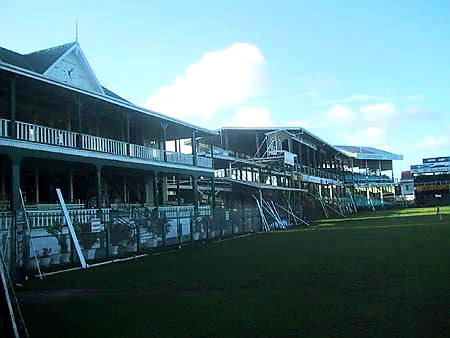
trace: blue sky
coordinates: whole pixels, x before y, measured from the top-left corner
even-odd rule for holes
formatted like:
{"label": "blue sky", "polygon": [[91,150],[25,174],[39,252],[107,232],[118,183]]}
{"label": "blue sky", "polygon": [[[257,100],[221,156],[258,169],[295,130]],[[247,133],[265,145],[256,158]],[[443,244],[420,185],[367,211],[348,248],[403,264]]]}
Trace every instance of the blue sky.
{"label": "blue sky", "polygon": [[252,126],[283,125],[304,127],[331,143],[373,146],[404,155],[404,160],[396,163],[396,174],[425,157],[450,156],[450,38],[450,2],[446,1],[340,1],[230,1],[212,4],[208,1],[79,1],[67,3],[60,1],[19,1],[2,0],[0,4],[0,46],[25,53],[75,40],[75,20],[78,19],[80,44],[101,83],[134,103],[210,128],[226,125]]}

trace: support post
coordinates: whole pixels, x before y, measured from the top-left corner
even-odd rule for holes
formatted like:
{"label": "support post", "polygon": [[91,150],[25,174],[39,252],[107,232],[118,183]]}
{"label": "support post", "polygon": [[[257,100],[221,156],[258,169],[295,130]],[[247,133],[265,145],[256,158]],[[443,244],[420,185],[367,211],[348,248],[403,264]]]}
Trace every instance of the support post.
{"label": "support post", "polygon": [[177,201],[177,205],[180,206],[181,204],[181,200],[180,187],[180,183],[179,176],[177,175],[175,176],[176,182],[176,191]]}
{"label": "support post", "polygon": [[101,166],[97,166],[96,169],[96,174],[97,192],[97,208],[100,209],[102,208],[101,198],[102,190],[102,186],[101,171],[102,167]]}
{"label": "support post", "polygon": [[152,177],[153,191],[154,206],[157,207],[158,207],[159,203],[159,199],[158,184],[158,172],[154,172]]}
{"label": "support post", "polygon": [[82,129],[81,112],[82,102],[80,98],[76,97],[75,96],[75,101],[77,108],[77,133],[78,131],[77,140],[77,146],[78,148],[82,148]]}
{"label": "support post", "polygon": [[39,203],[40,198],[39,193],[39,169],[35,169],[35,199],[36,203]]}
{"label": "support post", "polygon": [[191,143],[192,147],[193,165],[196,166],[197,166],[197,142],[196,137],[196,133],[195,129],[192,133]]}
{"label": "support post", "polygon": [[167,205],[168,203],[168,188],[167,179],[167,175],[163,175],[162,178],[162,205]]}
{"label": "support post", "polygon": [[16,79],[13,75],[10,78],[10,137],[13,138],[17,138],[16,127]]}
{"label": "support post", "polygon": [[6,195],[5,182],[5,172],[3,169],[1,172],[1,182],[2,186],[1,191],[1,195],[2,197]]}
{"label": "support post", "polygon": [[192,183],[194,202],[194,217],[197,218],[198,216],[199,203],[198,192],[198,180],[196,176],[192,176]]}
{"label": "support post", "polygon": [[69,174],[69,192],[70,202],[74,203],[74,197],[73,180],[74,176],[72,171],[70,171]]}

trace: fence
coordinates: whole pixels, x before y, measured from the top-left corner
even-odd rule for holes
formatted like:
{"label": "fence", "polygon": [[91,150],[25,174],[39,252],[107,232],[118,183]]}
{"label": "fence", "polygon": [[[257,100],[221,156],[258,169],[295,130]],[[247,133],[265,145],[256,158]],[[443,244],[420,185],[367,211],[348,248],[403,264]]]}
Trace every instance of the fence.
{"label": "fence", "polygon": [[[84,256],[87,261],[100,261],[117,257],[123,257],[151,251],[166,247],[179,245],[190,242],[203,241],[228,237],[261,230],[261,219],[256,209],[218,209],[212,214],[210,206],[200,206],[197,214],[192,206],[179,206],[177,207],[161,207],[157,208],[133,207],[125,209],[104,209],[100,211],[95,209],[69,210]],[[33,257],[35,251],[42,270],[47,271],[57,269],[62,266],[76,264],[77,259],[64,218],[61,210],[39,211],[32,210],[27,213],[31,228],[31,240],[29,269],[34,272],[38,267]],[[0,232],[2,243],[8,243],[8,230],[14,219],[11,213],[1,213],[0,218]],[[23,254],[19,249],[16,259],[16,269],[23,269]],[[17,233],[18,246],[23,246],[24,233]]]}

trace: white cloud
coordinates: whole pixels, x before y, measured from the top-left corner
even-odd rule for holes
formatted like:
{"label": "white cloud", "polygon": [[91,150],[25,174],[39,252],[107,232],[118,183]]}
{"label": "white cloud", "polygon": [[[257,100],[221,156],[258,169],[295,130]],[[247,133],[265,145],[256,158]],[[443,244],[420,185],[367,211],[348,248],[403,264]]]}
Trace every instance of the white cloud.
{"label": "white cloud", "polygon": [[353,116],[353,113],[351,109],[345,106],[341,105],[333,105],[327,112],[325,117],[327,118],[336,119],[342,119],[347,120],[348,118]]}
{"label": "white cloud", "polygon": [[352,96],[339,99],[322,100],[314,103],[313,105],[316,106],[328,105],[332,104],[343,103],[352,102],[365,101],[369,101],[382,100],[383,98],[373,95],[359,94],[357,95],[352,95]]}
{"label": "white cloud", "polygon": [[270,111],[265,108],[259,108],[248,106],[239,107],[233,119],[230,123],[225,124],[226,126],[243,127],[271,127],[275,125],[275,122],[272,121],[270,117]]}
{"label": "white cloud", "polygon": [[426,97],[422,94],[417,94],[415,95],[410,95],[405,98],[408,100],[420,100]]}
{"label": "white cloud", "polygon": [[361,117],[370,123],[390,123],[392,119],[397,113],[396,107],[390,103],[378,103],[372,105],[362,106],[359,110],[362,116]]}
{"label": "white cloud", "polygon": [[387,136],[385,130],[378,127],[370,127],[360,130],[349,130],[341,133],[341,135],[345,140],[348,144],[360,146],[370,146],[387,150],[391,146],[387,145],[382,146],[387,140],[388,142]]}
{"label": "white cloud", "polygon": [[319,95],[319,92],[314,90],[310,90],[310,91],[301,92],[296,95],[297,97],[301,97],[312,96],[314,97]]}
{"label": "white cloud", "polygon": [[180,118],[188,116],[197,116],[203,118],[208,118],[213,116],[218,108],[225,107],[242,102],[248,98],[253,97],[263,92],[266,86],[266,79],[265,60],[257,46],[246,43],[236,43],[225,49],[205,54],[198,62],[191,65],[187,68],[184,75],[176,77],[172,85],[162,87],[153,95],[148,97],[144,106],[158,112]]}
{"label": "white cloud", "polygon": [[413,149],[417,151],[439,151],[439,150],[447,153],[450,148],[450,137],[447,133],[443,135],[435,136],[427,136],[419,140],[413,144]]}

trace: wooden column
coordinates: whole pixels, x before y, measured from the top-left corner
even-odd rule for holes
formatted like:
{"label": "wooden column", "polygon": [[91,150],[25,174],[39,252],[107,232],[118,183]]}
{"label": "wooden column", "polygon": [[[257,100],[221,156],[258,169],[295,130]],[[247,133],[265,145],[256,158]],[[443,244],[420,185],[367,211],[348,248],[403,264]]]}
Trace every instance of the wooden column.
{"label": "wooden column", "polygon": [[12,138],[16,138],[17,137],[16,130],[16,79],[13,75],[10,78],[10,135],[8,135]]}
{"label": "wooden column", "polygon": [[152,177],[153,191],[154,206],[157,207],[159,206],[159,200],[158,183],[158,172],[154,172]]}
{"label": "wooden column", "polygon": [[75,96],[75,101],[77,109],[77,133],[78,131],[77,140],[77,146],[78,148],[82,148],[82,135],[81,137],[82,131],[82,127],[81,112],[82,102],[80,98],[76,97]]}
{"label": "wooden column", "polygon": [[180,180],[178,175],[175,176],[176,182],[176,191],[177,201],[177,205],[179,206],[181,205],[181,201],[180,186]]}
{"label": "wooden column", "polygon": [[128,193],[127,189],[126,180],[126,176],[124,176],[123,181],[123,190],[124,202],[126,203],[128,202],[128,198],[127,193]]}
{"label": "wooden column", "polygon": [[97,208],[100,209],[102,208],[101,200],[102,188],[102,183],[101,172],[102,168],[101,166],[97,166],[96,169],[96,174],[97,192]]}
{"label": "wooden column", "polygon": [[196,176],[192,176],[192,183],[194,202],[194,217],[198,217],[199,200],[198,195],[198,180]]}
{"label": "wooden column", "polygon": [[36,203],[39,203],[39,173],[39,169],[35,169],[35,199]]}
{"label": "wooden column", "polygon": [[196,166],[197,164],[197,144],[196,137],[196,133],[195,129],[192,133],[191,142],[192,147],[193,165]]}
{"label": "wooden column", "polygon": [[5,172],[3,169],[0,173],[1,177],[1,195],[3,198],[6,194],[5,183]]}
{"label": "wooden column", "polygon": [[11,203],[11,207],[13,211],[20,210],[20,208],[21,202],[19,193],[20,185],[20,174],[21,158],[15,156],[11,158],[11,166],[12,164],[11,171],[12,175],[10,176],[12,177],[11,184],[11,194],[12,198]]}
{"label": "wooden column", "polygon": [[69,173],[69,194],[70,200],[73,204],[74,200],[74,196],[73,181],[73,173],[71,170]]}

